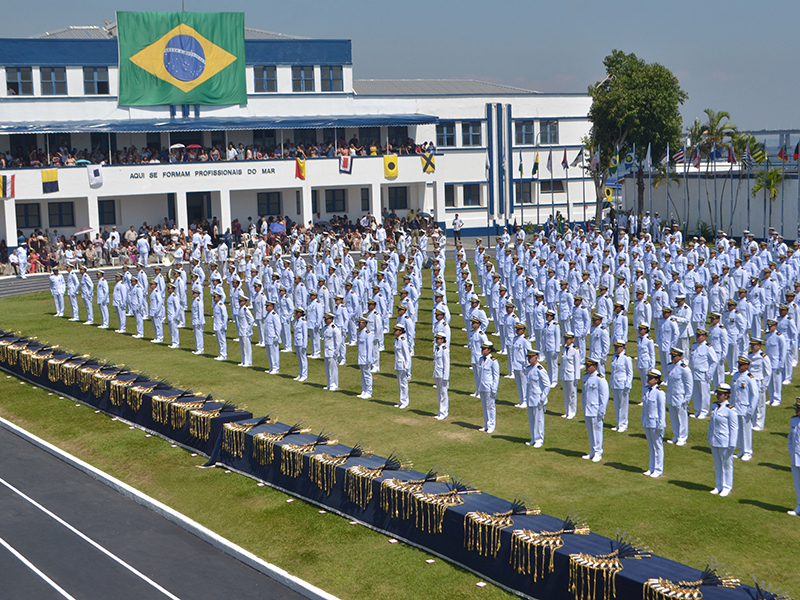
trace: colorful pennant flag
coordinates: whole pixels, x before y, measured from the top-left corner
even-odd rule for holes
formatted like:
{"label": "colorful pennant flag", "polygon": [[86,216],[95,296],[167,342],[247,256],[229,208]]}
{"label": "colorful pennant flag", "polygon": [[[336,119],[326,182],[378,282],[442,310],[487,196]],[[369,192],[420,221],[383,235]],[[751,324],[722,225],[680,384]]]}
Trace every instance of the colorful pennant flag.
{"label": "colorful pennant flag", "polygon": [[567,158],[567,154],[566,149],[565,147],[561,164],[562,168],[566,170],[567,169],[569,168],[569,164]]}
{"label": "colorful pennant flag", "polygon": [[674,154],[672,158],[675,163],[678,164],[683,164],[685,161],[685,147],[682,147],[679,151]]}
{"label": "colorful pennant flag", "polygon": [[742,165],[748,170],[752,170],[754,162],[750,151],[749,142],[746,145],[742,159]]}
{"label": "colorful pennant flag", "polygon": [[520,149],[519,158],[519,175],[521,180],[524,176],[524,172],[523,163],[522,153]]}
{"label": "colorful pennant flag", "polygon": [[6,199],[7,198],[15,198],[15,179],[16,175],[2,175],[0,178],[0,198]]}
{"label": "colorful pennant flag", "polygon": [[96,187],[100,187],[103,185],[103,181],[102,166],[98,164],[91,164],[87,166],[87,174],[89,182],[90,187],[94,188]]}
{"label": "colorful pennant flag", "polygon": [[430,174],[435,172],[435,161],[434,154],[430,153],[425,153],[421,155],[422,170],[425,174]]}
{"label": "colorful pennant flag", "polygon": [[694,155],[692,160],[692,164],[695,168],[699,168],[700,167],[701,159],[700,148],[699,144],[698,144],[695,150]]}
{"label": "colorful pennant flag", "polygon": [[552,150],[550,150],[548,156],[546,167],[551,174],[552,172]]}
{"label": "colorful pennant flag", "polygon": [[592,170],[596,170],[599,164],[600,160],[600,148],[599,145],[590,162],[590,169]]}
{"label": "colorful pennant flag", "polygon": [[344,155],[339,157],[339,173],[351,174],[352,172],[353,157],[348,155]]}
{"label": "colorful pennant flag", "polygon": [[296,159],[296,167],[295,176],[297,179],[306,180],[306,160],[298,157]]}
{"label": "colorful pennant flag", "polygon": [[58,173],[57,169],[51,169],[41,171],[42,180],[43,194],[59,192]]}
{"label": "colorful pennant flag", "polygon": [[728,146],[728,157],[727,162],[730,164],[736,164],[737,162],[734,149],[731,143]]}
{"label": "colorful pennant flag", "polygon": [[651,144],[648,144],[648,147],[644,163],[644,169],[647,171],[653,170],[652,169]]}
{"label": "colorful pennant flag", "polygon": [[584,153],[583,149],[580,149],[574,160],[570,163],[570,167],[575,167],[580,163],[581,163],[583,159]]}
{"label": "colorful pennant flag", "polygon": [[539,168],[539,155],[538,151],[537,151],[535,159],[532,170],[532,177],[536,178]]}
{"label": "colorful pennant flag", "polygon": [[398,169],[398,159],[397,155],[385,155],[384,158],[384,170],[385,178],[390,179],[396,178],[399,172]]}
{"label": "colorful pennant flag", "polygon": [[794,150],[793,156],[793,160],[797,162],[800,157],[800,143],[799,141]]}
{"label": "colorful pennant flag", "polygon": [[619,154],[617,151],[612,157],[610,162],[609,171],[609,175],[614,175],[617,171],[619,167]]}
{"label": "colorful pennant flag", "polygon": [[762,145],[752,153],[752,159],[756,165],[760,166],[764,161],[767,157],[764,145]]}
{"label": "colorful pennant flag", "polygon": [[785,162],[789,162],[789,158],[787,150],[785,146],[779,150],[778,154],[778,158]]}

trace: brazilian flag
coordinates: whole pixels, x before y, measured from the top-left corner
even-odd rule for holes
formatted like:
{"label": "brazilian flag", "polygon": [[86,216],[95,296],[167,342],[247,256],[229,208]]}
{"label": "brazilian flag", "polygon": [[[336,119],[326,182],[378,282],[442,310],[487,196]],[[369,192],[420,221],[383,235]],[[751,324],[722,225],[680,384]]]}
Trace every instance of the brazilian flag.
{"label": "brazilian flag", "polygon": [[145,106],[194,104],[211,105],[247,104],[243,13],[159,12],[117,12],[119,55],[119,106]]}

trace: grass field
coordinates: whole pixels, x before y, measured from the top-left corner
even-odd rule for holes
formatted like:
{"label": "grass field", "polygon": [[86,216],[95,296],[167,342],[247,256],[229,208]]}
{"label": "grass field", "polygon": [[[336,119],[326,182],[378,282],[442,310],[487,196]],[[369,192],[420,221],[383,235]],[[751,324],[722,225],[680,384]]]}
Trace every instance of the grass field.
{"label": "grass field", "polygon": [[[665,476],[655,480],[640,475],[647,467],[647,448],[640,422],[640,382],[635,378],[628,433],[611,432],[613,410],[608,409],[603,462],[595,464],[579,459],[589,448],[583,419],[562,420],[563,396],[560,388],[550,392],[544,449],[535,450],[523,444],[529,438],[526,412],[513,406],[517,401],[514,380],[501,378],[496,433],[489,435],[476,431],[482,426],[480,402],[468,396],[475,389],[453,285],[449,296],[454,318],[449,420],[436,422],[437,400],[431,377],[430,288],[423,290],[412,375],[410,409],[402,411],[393,408],[398,396],[391,351],[384,352],[372,400],[360,400],[360,373],[355,365],[340,368],[340,392],[326,392],[323,361],[310,360],[308,383],[293,382],[298,368],[293,354],[281,354],[281,376],[265,375],[265,350],[254,347],[254,368],[237,368],[239,345],[229,340],[229,361],[212,361],[216,348],[207,319],[206,356],[194,357],[191,331],[181,330],[181,349],[175,350],[53,317],[53,302],[48,292],[0,300],[0,326],[70,350],[134,368],[182,387],[231,399],[257,416],[273,412],[284,422],[306,421],[315,430],[330,429],[347,445],[363,439],[373,451],[384,456],[398,448],[423,472],[434,465],[466,479],[479,490],[509,499],[524,494],[546,513],[563,518],[570,510],[586,518],[594,531],[613,537],[617,527],[639,538],[656,553],[701,569],[711,555],[746,584],[754,576],[799,597],[800,583],[796,561],[800,540],[800,520],[785,515],[795,504],[786,446],[791,401],[798,393],[796,384],[784,387],[784,406],[768,409],[766,430],[754,433],[754,460],[736,463],[732,496],[723,499],[708,493],[714,482],[713,463],[706,440],[707,422],[690,421],[689,444],[680,448],[665,444]],[[110,419],[12,379],[1,378],[0,414],[166,503],[267,560],[344,599],[415,598],[447,594],[456,598],[509,596],[497,588],[475,588],[476,577],[440,561],[427,565],[425,554],[401,544],[388,545],[386,538],[301,502],[285,504],[286,496],[238,475],[193,468],[203,461]],[[506,358],[501,356],[501,375],[507,372]],[[355,349],[348,348],[348,358],[352,363]],[[149,323],[144,336],[153,337]]]}

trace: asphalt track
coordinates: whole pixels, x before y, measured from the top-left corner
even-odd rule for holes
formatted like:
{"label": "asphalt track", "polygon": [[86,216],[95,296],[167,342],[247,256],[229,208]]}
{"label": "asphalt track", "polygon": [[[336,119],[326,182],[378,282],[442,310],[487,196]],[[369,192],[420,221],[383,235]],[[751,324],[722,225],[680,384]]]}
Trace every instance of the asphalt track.
{"label": "asphalt track", "polygon": [[176,599],[185,600],[214,598],[300,600],[304,597],[232,557],[7,430],[0,428],[0,596],[3,600],[114,599]]}

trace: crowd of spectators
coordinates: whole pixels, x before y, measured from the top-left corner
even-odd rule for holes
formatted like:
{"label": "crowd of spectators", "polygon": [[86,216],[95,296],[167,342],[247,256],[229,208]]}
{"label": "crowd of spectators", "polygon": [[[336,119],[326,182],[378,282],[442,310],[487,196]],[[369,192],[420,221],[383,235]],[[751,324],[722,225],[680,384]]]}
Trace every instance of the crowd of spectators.
{"label": "crowd of spectators", "polygon": [[64,143],[57,148],[50,148],[48,152],[40,148],[31,147],[26,151],[21,146],[0,154],[0,168],[42,167],[49,166],[59,167],[86,164],[140,164],[229,161],[332,157],[347,155],[352,156],[376,156],[386,154],[419,154],[436,151],[433,141],[417,144],[410,138],[399,144],[393,138],[384,147],[374,140],[361,143],[356,136],[348,141],[344,138],[320,143],[294,144],[288,137],[283,144],[272,145],[244,144],[229,143],[227,148],[215,145],[209,148],[194,144],[187,145],[176,144],[171,147],[151,148],[125,147],[109,155],[107,149],[99,146],[93,150],[70,148]]}
{"label": "crowd of spectators", "polygon": [[[90,268],[121,265],[133,265],[140,261],[140,254],[145,250],[148,254],[148,262],[163,262],[168,255],[185,261],[198,244],[204,248],[215,248],[224,243],[230,250],[246,252],[263,240],[270,255],[279,244],[284,250],[298,237],[305,251],[313,236],[318,240],[327,232],[341,238],[350,250],[359,251],[376,239],[398,238],[402,229],[407,229],[414,233],[432,225],[427,218],[412,211],[400,218],[394,211],[386,211],[380,218],[367,214],[354,220],[345,215],[333,216],[330,220],[304,224],[295,222],[288,216],[259,217],[256,221],[249,217],[245,223],[236,218],[223,232],[217,217],[192,223],[187,231],[165,217],[162,222],[154,225],[145,222],[137,229],[134,225],[120,231],[116,226],[104,227],[101,231],[68,236],[60,234],[58,230],[36,229],[27,237],[20,229],[15,245],[26,248],[27,273],[49,273],[55,265],[62,268],[69,264],[76,265],[85,264]],[[19,273],[19,267],[10,256],[6,240],[0,242],[0,275],[14,275]]]}

